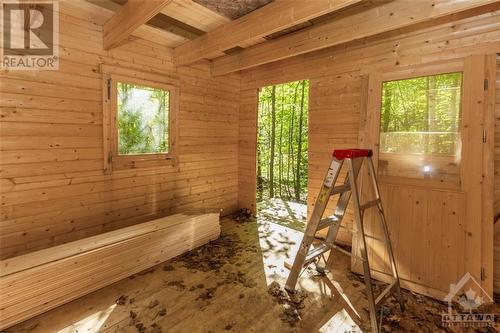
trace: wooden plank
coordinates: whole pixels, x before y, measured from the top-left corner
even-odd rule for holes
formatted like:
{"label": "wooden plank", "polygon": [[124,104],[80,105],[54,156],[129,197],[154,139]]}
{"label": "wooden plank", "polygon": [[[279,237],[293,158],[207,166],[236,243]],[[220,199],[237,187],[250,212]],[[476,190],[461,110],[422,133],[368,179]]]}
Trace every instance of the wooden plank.
{"label": "wooden plank", "polygon": [[244,191],[247,195],[240,195],[238,199],[238,204],[240,208],[250,209],[254,214],[256,211],[256,180],[257,175],[255,166],[256,164],[256,148],[258,108],[258,89],[251,89],[241,92],[241,105],[239,115],[239,137],[240,137],[238,149],[239,173],[238,185],[242,192]]}
{"label": "wooden plank", "polygon": [[104,24],[103,29],[103,41],[104,49],[107,50],[118,46],[134,32],[135,30],[148,21],[163,9],[171,0],[150,0],[146,1],[142,0],[130,0],[123,7]]}
{"label": "wooden plank", "polygon": [[281,38],[251,47],[233,55],[222,57],[213,61],[212,70],[213,75],[221,75],[249,68],[313,51],[318,50],[389,31],[406,27],[412,25],[481,6],[494,3],[492,1],[486,0],[457,1],[443,0],[438,1],[425,0],[416,2],[397,1],[386,3],[379,3],[373,7],[361,12],[355,10],[356,8],[337,18]]}
{"label": "wooden plank", "polygon": [[219,237],[220,233],[219,213],[192,214],[180,214],[124,229],[71,243],[56,248],[48,249],[28,255],[0,262],[3,269],[0,280],[2,304],[0,311],[0,329],[4,329],[21,321],[32,317],[126,277],[134,274]]}
{"label": "wooden plank", "polygon": [[0,261],[0,277],[5,276],[29,269],[79,254],[86,252],[134,237],[149,233],[179,224],[184,223],[187,218],[197,218],[197,215],[190,216],[181,214],[176,214],[148,222],[87,238],[73,242],[61,245]]}
{"label": "wooden plank", "polygon": [[482,205],[482,266],[484,270],[484,276],[483,287],[493,297],[493,275],[495,274],[494,265],[494,254],[492,250],[494,247],[494,183],[495,159],[495,120],[496,86],[497,54],[490,54],[485,57],[485,92],[484,118],[483,124],[486,135],[483,147],[483,182]]}
{"label": "wooden plank", "polygon": [[[159,12],[157,15],[153,17],[148,21],[145,24],[154,28],[164,30],[181,37],[189,39],[193,39],[204,34],[204,31],[202,31]],[[111,0],[87,0],[88,2],[115,12],[119,11],[122,6],[118,3]]]}
{"label": "wooden plank", "polygon": [[463,89],[462,134],[463,146],[462,151],[462,186],[466,194],[467,210],[466,208],[465,231],[466,236],[465,245],[465,270],[471,274],[477,281],[481,281],[482,253],[477,250],[482,248],[482,213],[483,151],[483,144],[482,142],[483,130],[482,124],[484,119],[478,119],[476,116],[478,109],[483,113],[484,101],[484,80],[485,56],[473,56],[466,59],[464,67]]}
{"label": "wooden plank", "polygon": [[209,32],[205,35],[175,48],[174,55],[174,60],[177,65],[186,65],[205,58],[212,58],[227,50],[244,44],[290,27],[360,2],[360,0],[351,0],[295,1],[277,0],[240,18]]}
{"label": "wooden plank", "polygon": [[[32,234],[25,236],[18,234],[10,234],[22,240],[16,244],[12,241],[4,248],[11,254],[26,253],[26,250],[34,251],[46,248],[55,241],[62,242],[68,242],[78,240],[89,234],[99,234],[122,227],[132,225],[146,221],[152,218],[158,218],[165,214],[169,214],[183,211],[187,209],[196,209],[200,207],[199,200],[195,200],[188,194],[181,196],[173,197],[172,192],[159,193],[159,197],[149,203],[143,203],[137,206],[119,210],[109,210],[109,203],[100,207],[96,207],[100,212],[85,218],[82,213],[82,218],[78,219],[77,222],[83,221],[87,224],[79,223],[79,228],[75,229],[71,227],[71,223],[67,221],[54,225],[48,225],[49,231],[54,235],[52,239],[46,240],[43,236],[44,230],[34,230]],[[204,201],[203,207],[220,207],[221,212],[232,211],[235,207],[234,201],[237,197],[237,188],[233,187],[223,191],[211,191],[195,194]],[[161,212],[151,213],[151,206],[156,204],[161,205],[168,204],[170,208]],[[138,201],[142,198],[127,199],[122,201],[129,204],[134,201]],[[127,214],[127,219],[122,219],[121,214]],[[101,224],[105,219],[106,225]],[[13,240],[12,236],[9,240]],[[25,239],[25,243],[21,242]],[[78,211],[74,209],[73,212]]]}
{"label": "wooden plank", "polygon": [[494,187],[495,193],[494,226],[494,271],[493,275],[494,279],[494,293],[500,293],[500,225],[499,221],[500,211],[500,142],[500,58],[497,54],[496,84],[495,88],[496,92],[495,113],[495,164],[494,162],[495,170],[495,182]]}
{"label": "wooden plank", "polygon": [[204,31],[211,31],[224,24],[231,21],[230,19],[215,12],[193,1],[178,0],[174,0],[161,11],[163,13],[178,20]]}

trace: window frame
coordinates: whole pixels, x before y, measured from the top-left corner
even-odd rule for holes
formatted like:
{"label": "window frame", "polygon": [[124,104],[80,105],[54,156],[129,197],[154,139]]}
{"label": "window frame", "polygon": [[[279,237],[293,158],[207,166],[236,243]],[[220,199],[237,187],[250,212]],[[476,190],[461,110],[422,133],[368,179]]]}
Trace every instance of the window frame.
{"label": "window frame", "polygon": [[367,133],[362,133],[363,129],[363,123],[360,128],[359,141],[370,144],[374,154],[374,164],[376,168],[378,180],[382,183],[397,185],[421,186],[425,188],[455,190],[460,191],[462,187],[463,171],[462,163],[464,156],[464,151],[461,152],[459,170],[459,181],[451,181],[429,178],[410,178],[399,176],[378,175],[378,167],[380,151],[380,130],[383,83],[389,81],[400,80],[458,72],[462,72],[462,92],[460,101],[462,110],[460,126],[459,125],[461,142],[467,140],[463,127],[463,107],[465,104],[465,96],[463,88],[465,83],[465,72],[464,61],[460,59],[456,61],[426,65],[420,65],[414,66],[404,69],[398,69],[390,71],[375,71],[368,74],[366,112],[365,118],[363,121],[370,125],[366,128]]}
{"label": "window frame", "polygon": [[[147,74],[134,73],[133,75],[124,75],[111,72],[107,72],[103,74],[103,97],[104,105],[103,109],[104,169],[105,173],[109,173],[113,171],[173,165],[175,164],[177,133],[177,118],[179,94],[179,90],[177,85],[171,83],[158,81],[156,75],[153,77]],[[117,86],[118,82],[161,89],[169,92],[168,131],[168,152],[164,153],[152,153],[120,155],[118,148],[119,141],[118,126],[118,115]]]}

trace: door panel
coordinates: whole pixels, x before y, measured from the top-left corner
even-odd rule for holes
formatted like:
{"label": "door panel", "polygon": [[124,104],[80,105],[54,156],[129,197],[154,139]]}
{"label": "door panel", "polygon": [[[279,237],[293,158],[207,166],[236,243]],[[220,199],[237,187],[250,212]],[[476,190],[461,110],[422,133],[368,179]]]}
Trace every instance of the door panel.
{"label": "door panel", "polygon": [[[381,195],[387,219],[398,270],[404,287],[440,299],[448,293],[450,284],[455,283],[468,271],[483,285],[488,293],[492,294],[491,279],[481,272],[483,268],[492,272],[492,260],[488,257],[493,248],[484,238],[485,224],[491,222],[488,216],[489,212],[490,192],[484,190],[493,174],[489,171],[487,159],[492,150],[489,139],[483,135],[483,130],[494,132],[489,120],[493,112],[487,106],[484,80],[489,57],[475,56],[458,61],[416,67],[401,73],[395,72],[391,73],[375,72],[369,75],[367,90],[368,100],[365,113],[361,119],[359,148],[371,147],[374,151],[374,164],[378,169],[379,133],[383,81],[463,71],[461,133],[462,141],[460,178],[449,183],[437,180],[379,176]],[[391,280],[387,275],[390,271],[387,259],[387,252],[382,241],[383,233],[374,209],[366,210],[364,225],[370,262],[374,277],[386,281]],[[365,168],[361,177],[362,200],[367,201],[374,197],[369,187]],[[362,272],[361,262],[353,256],[352,267],[354,271]],[[358,239],[353,240],[353,251],[359,256]]]}

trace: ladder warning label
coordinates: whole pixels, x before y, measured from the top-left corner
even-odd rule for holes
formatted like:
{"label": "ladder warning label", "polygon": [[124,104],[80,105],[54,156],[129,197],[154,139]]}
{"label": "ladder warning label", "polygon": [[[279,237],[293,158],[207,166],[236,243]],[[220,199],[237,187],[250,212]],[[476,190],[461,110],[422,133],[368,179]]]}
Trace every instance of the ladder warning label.
{"label": "ladder warning label", "polygon": [[325,187],[323,187],[320,192],[319,196],[318,197],[318,203],[323,203],[328,200],[329,196],[329,189]]}
{"label": "ladder warning label", "polygon": [[335,177],[337,173],[339,167],[339,163],[334,160],[333,160],[328,170],[327,174],[325,178],[324,185],[329,188],[332,187],[334,180],[335,182]]}

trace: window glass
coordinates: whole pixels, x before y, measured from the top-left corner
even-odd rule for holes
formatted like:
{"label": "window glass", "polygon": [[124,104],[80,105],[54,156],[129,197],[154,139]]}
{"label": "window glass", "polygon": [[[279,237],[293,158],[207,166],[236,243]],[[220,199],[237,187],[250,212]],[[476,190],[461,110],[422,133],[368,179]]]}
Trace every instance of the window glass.
{"label": "window glass", "polygon": [[169,136],[169,91],[153,87],[149,87],[126,83],[117,82],[117,102],[118,152],[120,155],[141,154],[167,153],[169,146],[168,140]]}
{"label": "window glass", "polygon": [[380,127],[379,174],[384,175],[411,178],[432,178],[444,181],[458,182],[461,151],[461,138],[460,131],[462,72],[383,82]]}

